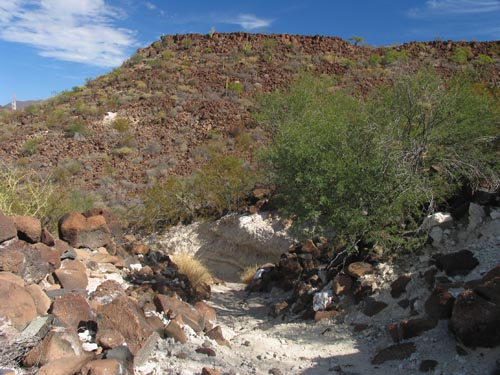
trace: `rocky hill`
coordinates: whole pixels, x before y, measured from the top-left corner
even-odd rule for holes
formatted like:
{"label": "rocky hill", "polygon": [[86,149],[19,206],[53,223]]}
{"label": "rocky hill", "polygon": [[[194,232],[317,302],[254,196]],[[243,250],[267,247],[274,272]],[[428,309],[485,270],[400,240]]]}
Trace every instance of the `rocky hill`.
{"label": "rocky hill", "polygon": [[384,48],[352,45],[338,38],[318,36],[266,35],[239,33],[215,35],[196,34],[167,36],[140,50],[120,67],[105,75],[88,81],[86,85],[63,93],[45,102],[16,113],[4,113],[0,118],[0,158],[7,165],[36,170],[55,179],[66,187],[91,191],[110,206],[123,206],[137,192],[168,175],[188,175],[206,162],[210,153],[233,154],[248,161],[253,160],[253,150],[266,142],[266,132],[255,120],[252,113],[256,105],[256,96],[285,87],[303,71],[338,76],[338,86],[351,88],[354,93],[364,95],[374,87],[390,80],[391,74],[398,70],[409,70],[421,64],[431,64],[444,75],[473,66],[484,80],[497,85],[499,80],[500,42],[438,42],[414,43]]}

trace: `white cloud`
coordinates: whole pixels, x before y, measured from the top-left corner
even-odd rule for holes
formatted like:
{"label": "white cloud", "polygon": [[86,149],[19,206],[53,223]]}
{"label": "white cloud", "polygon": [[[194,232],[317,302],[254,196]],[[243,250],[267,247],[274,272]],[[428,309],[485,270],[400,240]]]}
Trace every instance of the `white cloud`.
{"label": "white cloud", "polygon": [[156,5],[148,1],[146,1],[145,4],[146,8],[150,10],[154,10],[156,9]]}
{"label": "white cloud", "polygon": [[427,0],[424,7],[410,8],[409,15],[413,17],[423,17],[431,15],[462,14],[470,14],[487,13],[500,11],[500,0]]}
{"label": "white cloud", "polygon": [[135,45],[134,33],[130,30],[116,27],[114,23],[124,17],[124,13],[118,9],[109,6],[102,0],[0,0],[0,39],[11,42],[15,42],[30,45],[38,49],[41,56],[49,57],[65,61],[70,61],[102,67],[110,67],[119,65],[127,57],[126,48]]}
{"label": "white cloud", "polygon": [[250,30],[258,28],[268,27],[272,24],[272,20],[267,19],[259,18],[254,15],[248,14],[240,14],[234,18],[230,18],[219,21],[224,23],[240,25],[243,29]]}

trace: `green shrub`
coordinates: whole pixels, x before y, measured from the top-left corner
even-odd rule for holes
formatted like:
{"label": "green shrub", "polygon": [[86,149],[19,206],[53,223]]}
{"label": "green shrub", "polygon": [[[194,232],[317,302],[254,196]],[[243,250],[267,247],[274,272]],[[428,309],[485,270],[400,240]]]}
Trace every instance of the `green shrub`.
{"label": "green shrub", "polygon": [[479,54],[474,62],[475,64],[480,66],[493,64],[493,60],[490,56],[483,54]]}
{"label": "green shrub", "polygon": [[113,128],[119,132],[120,133],[124,133],[128,131],[129,127],[129,123],[127,119],[123,118],[118,118],[114,120],[113,124]]}
{"label": "green shrub", "polygon": [[44,178],[32,171],[26,170],[18,170],[11,167],[0,166],[0,211],[7,215],[14,215],[31,216],[39,218],[44,225],[48,226],[49,230],[55,230],[57,227],[57,222],[62,215],[71,211],[83,211],[87,210],[93,206],[93,198],[88,195],[78,191],[72,191],[66,186],[63,188],[52,183],[50,178]]}
{"label": "green shrub", "polygon": [[400,61],[404,61],[408,60],[408,52],[406,51],[398,51],[391,48],[387,48],[384,56],[382,62],[383,65],[387,65]]}
{"label": "green shrub", "polygon": [[467,46],[468,47],[459,47],[455,49],[451,57],[450,58],[451,61],[458,64],[465,65],[468,61],[468,60],[474,56],[471,47]]}
{"label": "green shrub", "polygon": [[72,122],[66,127],[66,136],[71,137],[75,136],[75,134],[79,134],[84,136],[88,135],[89,131],[85,124],[81,120],[77,120]]}
{"label": "green shrub", "polygon": [[42,140],[41,138],[33,138],[26,141],[25,141],[22,147],[22,154],[29,156],[36,154],[38,151],[39,146]]}
{"label": "green shrub", "polygon": [[369,59],[368,62],[370,66],[379,66],[382,62],[382,58],[380,55],[376,54],[372,54]]}
{"label": "green shrub", "polygon": [[184,177],[171,176],[164,181],[156,183],[142,195],[143,208],[141,216],[141,225],[149,229],[156,229],[181,222],[186,222],[199,218],[218,217],[226,213],[239,210],[254,184],[255,180],[254,173],[246,166],[242,160],[232,156],[217,155],[206,164],[190,176]]}
{"label": "green shrub", "polygon": [[264,99],[260,116],[270,127],[274,136],[274,142],[265,156],[271,171],[270,180],[277,185],[277,201],[287,215],[295,218],[294,227],[297,233],[334,235],[354,248],[360,239],[394,248],[411,246],[404,233],[416,229],[422,216],[459,191],[465,182],[474,188],[485,183],[497,188],[499,180],[495,170],[498,161],[491,143],[497,136],[498,113],[491,98],[471,89],[471,82],[462,77],[445,82],[433,72],[424,69],[416,73],[396,77],[392,86],[377,90],[365,101],[354,98],[340,90],[329,90],[333,83],[329,79],[307,76],[301,79],[286,93],[277,93]]}

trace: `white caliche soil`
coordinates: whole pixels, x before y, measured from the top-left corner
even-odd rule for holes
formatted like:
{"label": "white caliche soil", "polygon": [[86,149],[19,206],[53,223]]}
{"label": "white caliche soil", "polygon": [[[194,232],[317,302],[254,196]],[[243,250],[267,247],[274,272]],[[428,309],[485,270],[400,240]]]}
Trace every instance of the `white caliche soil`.
{"label": "white caliche soil", "polygon": [[[500,212],[486,212],[477,216],[477,212],[463,223],[455,223],[453,229],[444,229],[432,246],[427,246],[422,254],[400,258],[396,265],[382,263],[377,266],[374,275],[366,275],[375,286],[376,291],[371,297],[387,303],[388,307],[372,318],[362,314],[363,302],[358,305],[348,305],[343,313],[333,319],[318,322],[297,320],[292,317],[274,319],[268,316],[269,309],[276,303],[286,300],[289,296],[277,288],[266,294],[246,294],[243,284],[233,283],[214,286],[210,304],[216,308],[218,320],[216,324],[221,326],[224,336],[231,343],[231,348],[221,346],[209,339],[190,332],[188,344],[175,343],[172,339],[161,340],[147,363],[137,369],[137,374],[201,374],[202,367],[214,367],[224,374],[296,374],[311,375],[334,374],[384,375],[389,374],[421,374],[419,367],[423,360],[436,360],[438,364],[432,375],[491,375],[500,365],[500,348],[471,350],[459,344],[449,331],[447,319],[440,321],[437,327],[418,337],[403,341],[415,343],[417,350],[407,359],[389,361],[377,366],[371,364],[372,358],[382,349],[394,344],[385,330],[387,323],[397,323],[403,319],[425,317],[424,304],[430,293],[421,275],[429,268],[429,261],[434,254],[452,252],[467,249],[472,251],[480,263],[468,276],[449,278],[455,281],[466,281],[479,278],[500,263]],[[406,289],[406,293],[397,300],[390,297],[390,283],[403,274],[410,275],[412,279]],[[409,309],[402,309],[396,302],[403,298],[412,299],[418,315],[410,316]],[[216,353],[215,358],[194,352],[201,346],[212,347]],[[368,328],[360,332],[354,332],[354,324],[367,324]],[[466,350],[466,355],[458,356],[457,345]],[[456,295],[462,290],[452,290]],[[185,359],[177,357],[182,352]],[[437,276],[445,275],[441,271]]]}

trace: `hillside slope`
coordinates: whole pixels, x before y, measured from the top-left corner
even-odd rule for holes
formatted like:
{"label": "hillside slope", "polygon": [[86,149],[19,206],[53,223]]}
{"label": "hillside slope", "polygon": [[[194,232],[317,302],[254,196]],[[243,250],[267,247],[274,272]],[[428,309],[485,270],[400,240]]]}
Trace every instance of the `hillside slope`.
{"label": "hillside slope", "polygon": [[[205,163],[211,153],[235,154],[251,162],[253,150],[265,142],[266,134],[252,118],[256,96],[285,87],[303,71],[338,76],[338,86],[351,88],[354,93],[365,94],[373,87],[389,81],[392,72],[403,69],[409,71],[422,64],[430,64],[444,74],[470,66],[477,67],[486,82],[497,84],[500,76],[500,42],[443,42],[411,43],[391,48],[376,48],[368,46],[354,46],[338,38],[317,36],[267,35],[241,33],[215,34],[210,36],[197,34],[165,36],[148,47],[141,49],[120,67],[105,75],[88,81],[86,85],[60,94],[38,106],[31,106],[21,112],[3,114],[0,118],[0,157],[4,163],[37,170],[70,187],[92,191],[109,204],[119,206],[135,192],[140,191],[155,181],[169,175],[186,175]],[[121,122],[103,120],[108,112],[116,113]]]}

